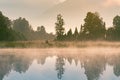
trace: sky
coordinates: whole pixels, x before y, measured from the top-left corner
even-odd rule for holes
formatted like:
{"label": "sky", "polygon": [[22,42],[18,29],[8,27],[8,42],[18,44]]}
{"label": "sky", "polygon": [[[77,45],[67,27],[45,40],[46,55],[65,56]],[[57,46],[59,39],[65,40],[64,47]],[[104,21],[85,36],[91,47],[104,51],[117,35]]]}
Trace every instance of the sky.
{"label": "sky", "polygon": [[2,11],[4,15],[8,17],[12,20],[14,20],[20,17],[25,17],[29,22],[35,31],[38,26],[44,25],[46,29],[46,31],[50,33],[51,32],[55,33],[55,28],[54,30],[56,19],[57,14],[62,14],[65,22],[64,28],[65,26],[65,28],[67,32],[69,28],[72,28],[74,30],[75,27],[79,27],[77,28],[80,29],[80,25],[84,23],[84,19],[86,16],[87,12],[91,11],[92,12],[98,12],[99,14],[103,19],[106,23],[106,27],[111,27],[112,25],[112,20],[116,15],[120,15],[120,0],[0,0],[0,11]]}

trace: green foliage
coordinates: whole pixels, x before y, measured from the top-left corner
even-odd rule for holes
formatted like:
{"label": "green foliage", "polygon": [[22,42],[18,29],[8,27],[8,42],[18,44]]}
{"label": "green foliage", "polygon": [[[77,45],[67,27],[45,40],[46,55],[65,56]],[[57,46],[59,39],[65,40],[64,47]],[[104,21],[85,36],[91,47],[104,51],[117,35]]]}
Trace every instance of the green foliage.
{"label": "green foliage", "polygon": [[120,15],[119,17],[118,15],[114,17],[113,21],[113,25],[115,29],[115,38],[116,40],[120,40]]}
{"label": "green foliage", "polygon": [[0,12],[0,41],[9,40],[10,40],[10,36],[9,38],[10,34],[10,27],[11,21],[6,17],[1,13],[3,12]]}
{"label": "green foliage", "polygon": [[21,17],[13,21],[13,29],[19,32],[30,32],[28,31],[32,30],[30,26],[28,21],[24,18],[21,18]]}
{"label": "green foliage", "polygon": [[116,30],[120,30],[120,15],[119,17],[118,15],[114,17],[113,22],[113,26],[114,26]]}
{"label": "green foliage", "polygon": [[45,27],[43,26],[39,27],[37,27],[37,32],[39,32],[43,34],[46,33]]}
{"label": "green foliage", "polygon": [[66,36],[67,40],[72,40],[73,38],[72,30],[70,28],[69,31],[67,33],[67,38]]}
{"label": "green foliage", "polygon": [[66,41],[79,40],[120,40],[120,16],[118,15],[114,17],[113,22],[113,27],[108,28],[108,30],[106,30],[105,26],[106,26],[104,21],[103,23],[103,19],[98,15],[100,14],[96,13],[88,12],[86,18],[84,20],[85,23],[82,26],[81,24],[80,32],[78,32],[77,26],[72,34],[72,29],[68,29],[70,30],[66,33],[65,32],[65,28],[63,27],[65,23],[63,18],[61,14],[57,15],[57,20],[55,24],[56,38],[55,37],[52,33],[48,34],[46,31],[44,26],[37,27],[37,31],[34,31],[27,20],[25,18],[21,18],[21,17],[17,19],[12,22],[9,18],[3,15],[1,11],[0,14],[0,41],[13,41],[30,40],[52,40],[54,39],[60,41],[68,40]]}
{"label": "green foliage", "polygon": [[61,14],[57,15],[57,22],[55,23],[56,27],[55,25],[56,35],[56,40],[63,40],[64,36],[64,32],[65,30],[63,26],[64,26],[64,21]]}
{"label": "green foliage", "polygon": [[104,39],[105,37],[105,30],[106,32],[105,27],[105,23],[101,20],[103,19],[99,17],[98,13],[96,13],[88,12],[86,18],[84,20],[85,22],[83,26],[82,27],[82,32],[81,32],[85,39],[90,39],[94,40],[99,39]]}
{"label": "green foliage", "polygon": [[2,13],[1,11],[0,13],[0,41],[9,41],[22,40],[23,38],[23,36],[19,34],[13,30],[12,31],[11,22],[8,17],[5,17]]}
{"label": "green foliage", "polygon": [[54,35],[52,33],[48,34],[46,31],[44,26],[39,26],[41,27],[37,27],[37,31],[34,32],[34,34],[36,38],[34,39],[39,40],[53,40],[54,39]]}
{"label": "green foliage", "polygon": [[31,40],[42,40],[40,39],[44,40],[46,40],[44,39],[49,40],[54,38],[54,36],[51,32],[50,34],[46,33],[45,28],[44,26],[39,27],[41,28],[38,27],[37,31],[34,31],[27,20],[25,18],[21,18],[21,17],[13,21],[13,22],[9,20],[9,18],[4,16],[1,11],[0,14],[0,41],[16,41]]}
{"label": "green foliage", "polygon": [[108,29],[107,32],[107,39],[110,40],[120,40],[120,15],[119,17],[118,15],[114,17],[113,22],[113,27]]}
{"label": "green foliage", "polygon": [[79,34],[77,27],[76,26],[75,31],[73,35],[73,38],[76,40],[78,40]]}
{"label": "green foliage", "polygon": [[109,40],[115,40],[115,29],[112,27],[108,28],[108,29],[106,33],[106,39]]}
{"label": "green foliage", "polygon": [[[32,38],[32,34],[33,30],[30,25],[28,21],[24,18],[21,18],[21,17],[13,21],[13,30],[15,30],[15,31],[20,33],[24,35],[27,40],[31,40]],[[34,37],[33,36],[33,38],[34,38]]]}

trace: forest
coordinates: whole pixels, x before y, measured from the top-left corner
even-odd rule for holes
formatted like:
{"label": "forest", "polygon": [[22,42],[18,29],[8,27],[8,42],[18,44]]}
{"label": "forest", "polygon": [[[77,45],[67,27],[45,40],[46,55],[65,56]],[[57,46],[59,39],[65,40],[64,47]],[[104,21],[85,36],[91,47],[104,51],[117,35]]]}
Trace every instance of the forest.
{"label": "forest", "polygon": [[81,24],[79,31],[76,26],[75,29],[74,33],[71,28],[70,30],[69,28],[68,32],[65,33],[65,26],[64,28],[65,22],[62,15],[60,14],[57,15],[57,21],[55,23],[55,34],[49,33],[47,33],[45,27],[43,26],[38,26],[36,32],[29,23],[25,18],[19,17],[18,19],[11,21],[13,20],[11,20],[0,12],[0,41],[23,41],[40,40],[47,40],[64,41],[79,41],[96,40],[102,40],[115,41],[119,41],[120,39],[120,35],[119,37],[120,31],[120,16],[118,15],[116,15],[113,19],[113,25],[110,25],[113,27],[106,28],[106,23],[104,22],[102,16],[101,18],[98,12],[92,13],[94,12],[88,12],[84,20],[84,24]]}

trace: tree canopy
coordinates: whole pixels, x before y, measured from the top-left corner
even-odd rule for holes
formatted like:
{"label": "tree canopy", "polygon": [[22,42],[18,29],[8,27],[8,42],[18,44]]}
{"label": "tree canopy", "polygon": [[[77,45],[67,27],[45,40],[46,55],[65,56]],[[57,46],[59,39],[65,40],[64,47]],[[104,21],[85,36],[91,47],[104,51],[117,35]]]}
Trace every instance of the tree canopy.
{"label": "tree canopy", "polygon": [[57,17],[57,21],[55,23],[56,38],[51,32],[50,34],[46,32],[46,30],[44,26],[38,26],[36,31],[32,29],[32,27],[27,19],[21,17],[17,19],[12,21],[7,17],[2,14],[2,12],[0,12],[0,41],[8,41],[25,40],[52,40],[54,39],[59,41],[68,40],[66,41],[81,40],[120,40],[120,16],[118,15],[116,15],[113,19],[113,23],[112,27],[109,27],[106,31],[106,26],[105,22],[104,22],[102,17],[100,17],[99,13],[95,12],[96,13],[90,12],[88,12],[84,20],[84,25],[83,23],[80,27],[80,28],[79,32],[77,27],[75,27],[75,30],[72,34],[72,29],[69,29],[68,32],[65,32],[65,28],[64,27],[65,23],[63,18],[61,14],[58,14]]}
{"label": "tree canopy", "polygon": [[24,36],[20,34],[19,33],[14,31],[14,29],[13,31],[11,26],[13,25],[11,25],[12,23],[10,19],[2,14],[2,12],[0,12],[0,41],[10,41],[19,40],[23,40]]}
{"label": "tree canopy", "polygon": [[63,28],[64,24],[65,24],[61,14],[57,15],[57,22],[55,24],[56,36],[57,36],[56,39],[59,40],[63,40],[64,30],[65,32],[64,26]]}
{"label": "tree canopy", "polygon": [[119,17],[118,15],[114,17],[113,22],[113,27],[110,27],[107,32],[107,39],[110,40],[120,40],[120,15]]}
{"label": "tree canopy", "polygon": [[82,32],[81,32],[84,36],[86,39],[96,39],[94,40],[99,39],[104,39],[105,37],[105,30],[106,32],[105,26],[105,22],[102,21],[102,18],[100,18],[98,13],[96,13],[88,12],[86,18],[84,20],[85,22],[83,26],[82,27]]}

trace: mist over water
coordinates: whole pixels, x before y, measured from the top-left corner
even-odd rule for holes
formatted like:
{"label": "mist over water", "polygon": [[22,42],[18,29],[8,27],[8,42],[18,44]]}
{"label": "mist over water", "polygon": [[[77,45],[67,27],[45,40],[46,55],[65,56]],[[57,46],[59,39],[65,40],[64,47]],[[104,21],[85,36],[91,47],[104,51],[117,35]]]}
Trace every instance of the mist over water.
{"label": "mist over water", "polygon": [[114,80],[119,80],[120,78],[120,62],[119,64],[120,58],[120,52],[119,48],[112,48],[108,47],[104,48],[95,48],[90,47],[92,48],[69,48],[59,48],[39,49],[33,48],[35,49],[0,49],[0,80],[19,80],[17,79],[24,80],[67,80]]}

